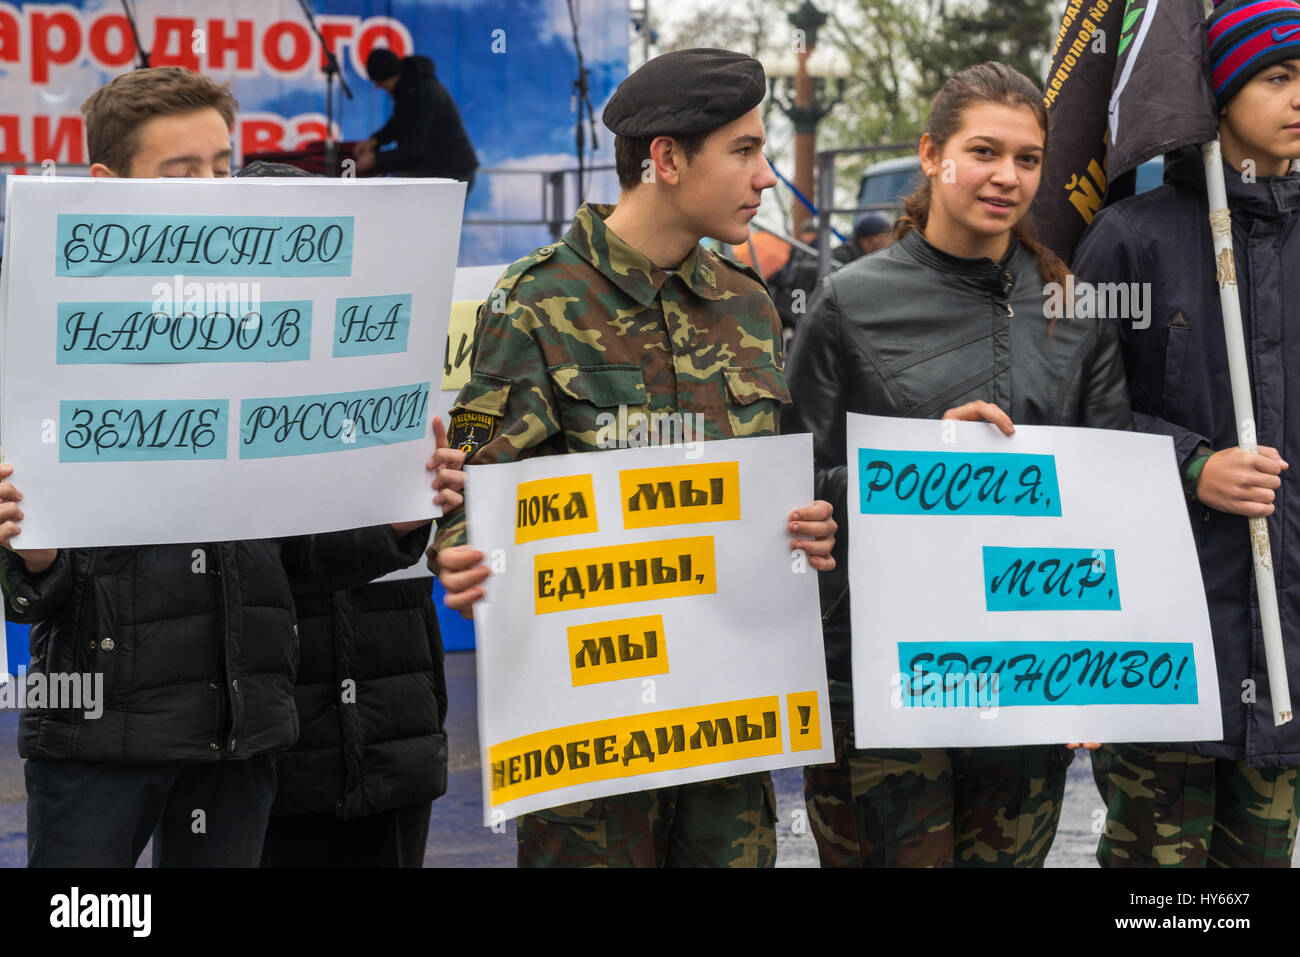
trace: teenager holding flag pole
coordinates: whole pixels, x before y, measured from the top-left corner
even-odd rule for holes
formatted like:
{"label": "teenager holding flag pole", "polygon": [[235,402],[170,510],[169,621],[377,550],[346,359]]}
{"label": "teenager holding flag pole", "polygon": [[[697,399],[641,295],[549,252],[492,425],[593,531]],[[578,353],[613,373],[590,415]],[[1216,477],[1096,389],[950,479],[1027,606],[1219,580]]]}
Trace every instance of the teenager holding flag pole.
{"label": "teenager holding flag pole", "polygon": [[[1221,144],[1217,138],[1205,146],[1203,152],[1210,209],[1209,217],[1216,260],[1232,393],[1240,450],[1257,456],[1261,454],[1252,406],[1251,391],[1240,302]],[[1269,532],[1266,518],[1270,510],[1249,509],[1241,513],[1248,516],[1255,577],[1259,596],[1259,616],[1270,681],[1274,723],[1277,727],[1292,721],[1293,715],[1283,647]],[[1272,488],[1272,478],[1262,483],[1256,476],[1275,476],[1271,463],[1280,460],[1280,455],[1264,455],[1273,462],[1251,462],[1256,472],[1246,480],[1256,487]],[[1199,478],[1205,480],[1204,470],[1213,456],[1205,455]],[[1289,159],[1279,172],[1290,175]],[[1275,496],[1267,496],[1270,505]]]}
{"label": "teenager holding flag pole", "polygon": [[[1209,61],[1219,133],[1198,153],[1188,150],[1167,156],[1166,186],[1102,210],[1084,235],[1072,264],[1084,281],[1150,283],[1150,326],[1120,322],[1137,428],[1172,436],[1186,484],[1212,621],[1225,732],[1223,740],[1185,745],[1107,745],[1094,758],[1094,773],[1107,808],[1107,826],[1097,852],[1101,864],[1116,866],[1288,866],[1296,838],[1300,728],[1290,722],[1289,681],[1300,679],[1300,582],[1293,581],[1300,522],[1300,488],[1281,452],[1300,447],[1300,412],[1291,411],[1287,393],[1299,388],[1300,342],[1292,333],[1295,290],[1281,265],[1300,256],[1300,177],[1292,167],[1300,154],[1300,5],[1290,0],[1228,0],[1215,6],[1208,23]],[[1204,46],[1180,61],[1188,66],[1179,79],[1175,58],[1154,54],[1180,32],[1159,27],[1199,21],[1198,0],[1148,4],[1111,101],[1111,144],[1125,140],[1124,123],[1133,129],[1168,112],[1162,99],[1125,107],[1123,88],[1143,62],[1157,65],[1171,87],[1204,85]]]}

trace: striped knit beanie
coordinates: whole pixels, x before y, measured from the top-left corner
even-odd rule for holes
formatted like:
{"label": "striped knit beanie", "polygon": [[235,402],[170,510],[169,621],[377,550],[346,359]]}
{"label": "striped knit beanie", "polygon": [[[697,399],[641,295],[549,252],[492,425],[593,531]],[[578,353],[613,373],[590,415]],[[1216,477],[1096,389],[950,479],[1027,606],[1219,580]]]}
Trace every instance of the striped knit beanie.
{"label": "striped knit beanie", "polygon": [[1253,76],[1267,67],[1288,59],[1300,59],[1300,4],[1291,0],[1216,0],[1216,6],[1208,21],[1208,40],[1213,83],[1218,107],[1222,109]]}

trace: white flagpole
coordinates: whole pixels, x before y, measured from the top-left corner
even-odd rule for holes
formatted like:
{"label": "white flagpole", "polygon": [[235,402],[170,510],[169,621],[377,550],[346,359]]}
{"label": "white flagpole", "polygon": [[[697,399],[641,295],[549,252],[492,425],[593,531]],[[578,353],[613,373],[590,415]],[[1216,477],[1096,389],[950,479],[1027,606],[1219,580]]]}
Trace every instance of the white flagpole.
{"label": "white flagpole", "polygon": [[[1209,213],[1226,341],[1232,394],[1240,448],[1257,453],[1258,447],[1235,267],[1232,236],[1220,142],[1218,136],[1203,146],[1203,152],[1210,209]],[[1281,630],[1267,518],[1249,518],[1250,537],[1270,693],[1276,727],[1292,720],[1292,709]]]}

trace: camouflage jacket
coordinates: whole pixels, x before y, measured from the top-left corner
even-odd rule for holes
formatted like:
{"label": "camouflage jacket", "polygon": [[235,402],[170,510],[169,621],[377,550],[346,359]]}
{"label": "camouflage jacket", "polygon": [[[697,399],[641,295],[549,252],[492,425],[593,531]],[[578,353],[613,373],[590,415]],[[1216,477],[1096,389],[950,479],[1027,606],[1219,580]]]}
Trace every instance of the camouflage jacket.
{"label": "camouflage jacket", "polygon": [[[613,206],[583,205],[562,241],[539,249],[509,267],[477,314],[470,378],[452,407],[451,443],[465,449],[472,465],[508,462],[539,454],[584,452],[642,444],[635,428],[646,420],[662,434],[678,426],[685,414],[704,431],[689,440],[778,435],[781,407],[791,401],[782,369],[780,320],[761,280],[752,270],[697,246],[676,270],[663,271],[604,226]],[[464,513],[458,510],[441,518],[433,550],[466,543]]]}

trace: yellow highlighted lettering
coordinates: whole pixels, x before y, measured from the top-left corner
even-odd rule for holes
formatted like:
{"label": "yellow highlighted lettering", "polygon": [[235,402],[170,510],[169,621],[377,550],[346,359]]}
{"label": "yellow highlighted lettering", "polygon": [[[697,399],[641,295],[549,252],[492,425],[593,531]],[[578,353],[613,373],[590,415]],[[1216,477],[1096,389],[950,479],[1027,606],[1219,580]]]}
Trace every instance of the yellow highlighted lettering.
{"label": "yellow highlighted lettering", "polygon": [[548,538],[598,532],[592,477],[586,474],[524,482],[518,485],[516,495],[516,545]]}
{"label": "yellow highlighted lettering", "polygon": [[717,590],[713,537],[673,539],[541,554],[534,556],[535,596],[535,614],[713,593]]}
{"label": "yellow highlighted lettering", "polygon": [[633,529],[695,523],[739,520],[741,516],[739,492],[739,462],[717,462],[620,471],[620,484],[625,529]]}
{"label": "yellow highlighted lettering", "polygon": [[478,301],[452,301],[441,387],[441,391],[458,391],[468,382],[470,375],[470,359],[474,337],[476,314],[482,303]]}
{"label": "yellow highlighted lettering", "polygon": [[786,695],[791,752],[819,749],[822,745],[822,737],[820,725],[818,696],[816,691],[793,693]]}
{"label": "yellow highlighted lettering", "polygon": [[653,771],[667,771],[784,753],[777,695],[609,719],[539,732],[493,745],[488,752],[492,770],[490,804],[494,806],[533,794],[615,778],[631,777]]}
{"label": "yellow highlighted lettering", "polygon": [[567,631],[570,667],[573,686],[669,673],[665,642],[662,614],[568,627]]}

